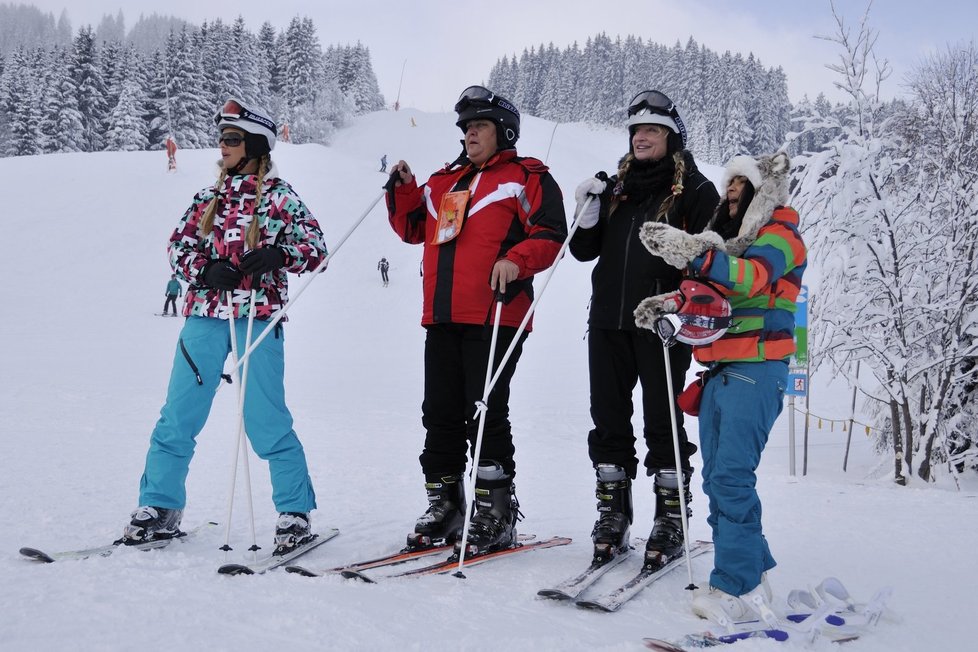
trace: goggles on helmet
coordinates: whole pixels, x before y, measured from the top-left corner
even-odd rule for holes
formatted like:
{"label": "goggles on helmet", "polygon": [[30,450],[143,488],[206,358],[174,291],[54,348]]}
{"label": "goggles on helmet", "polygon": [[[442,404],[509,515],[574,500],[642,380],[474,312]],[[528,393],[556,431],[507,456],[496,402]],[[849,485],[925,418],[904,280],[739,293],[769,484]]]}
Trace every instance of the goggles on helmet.
{"label": "goggles on helmet", "polygon": [[456,113],[460,113],[473,104],[480,105],[498,106],[514,114],[517,120],[521,117],[517,108],[507,100],[498,96],[490,90],[478,85],[473,85],[462,91],[455,105],[454,109]]}
{"label": "goggles on helmet", "polygon": [[226,118],[234,120],[241,118],[245,110],[237,101],[232,99],[227,101],[219,111],[215,118],[216,123],[222,118]]}
{"label": "goggles on helmet", "polygon": [[481,86],[474,85],[469,87],[462,91],[454,108],[457,113],[461,111],[474,102],[492,103],[495,98],[495,94],[491,91]]}
{"label": "goggles on helmet", "polygon": [[669,98],[659,91],[651,90],[638,93],[630,102],[628,108],[628,116],[636,115],[644,110],[653,113],[674,117],[679,114],[674,104]]}
{"label": "goggles on helmet", "polygon": [[639,93],[630,101],[627,111],[628,119],[626,123],[630,129],[633,125],[649,123],[654,124],[665,124],[661,120],[642,116],[657,115],[667,117],[676,126],[673,130],[678,132],[682,139],[683,148],[687,141],[687,131],[674,102],[661,92],[654,90],[647,90]]}
{"label": "goggles on helmet", "polygon": [[275,123],[267,117],[253,112],[245,108],[236,99],[228,99],[215,116],[214,120],[216,125],[223,123],[242,121],[249,121],[258,124],[267,128],[273,135],[277,135],[277,129]]}

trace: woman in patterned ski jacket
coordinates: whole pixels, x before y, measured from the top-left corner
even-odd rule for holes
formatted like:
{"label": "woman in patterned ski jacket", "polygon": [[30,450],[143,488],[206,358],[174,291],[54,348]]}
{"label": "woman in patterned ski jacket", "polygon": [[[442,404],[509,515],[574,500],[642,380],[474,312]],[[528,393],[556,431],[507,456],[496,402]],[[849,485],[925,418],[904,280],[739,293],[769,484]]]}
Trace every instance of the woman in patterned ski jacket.
{"label": "woman in patterned ski jacket", "polygon": [[[177,536],[186,501],[185,481],[197,436],[205,424],[228,354],[246,352],[248,324],[253,326],[252,342],[263,333],[273,314],[287,302],[287,272],[298,273],[317,270],[327,253],[320,227],[291,186],[280,178],[270,156],[276,137],[276,125],[261,112],[231,98],[215,116],[222,158],[218,183],[198,193],[171,236],[168,249],[171,267],[189,285],[183,310],[186,319],[177,346],[165,405],[152,433],[139,492],[139,504],[125,530],[123,543],[132,544]],[[309,513],[316,505],[305,457],[284,398],[284,330],[280,321],[248,357],[243,413],[245,430],[257,455],[269,463],[274,503],[279,516],[274,536],[278,555],[310,539]]]}

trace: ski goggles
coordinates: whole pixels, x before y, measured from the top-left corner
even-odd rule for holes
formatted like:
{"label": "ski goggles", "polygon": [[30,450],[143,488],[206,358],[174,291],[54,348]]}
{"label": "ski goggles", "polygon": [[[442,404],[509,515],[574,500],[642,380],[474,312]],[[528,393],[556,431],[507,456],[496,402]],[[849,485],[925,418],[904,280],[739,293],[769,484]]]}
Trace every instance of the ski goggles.
{"label": "ski goggles", "polygon": [[228,99],[215,116],[215,124],[220,125],[222,121],[232,122],[239,121],[249,121],[263,126],[270,130],[274,136],[277,134],[277,129],[274,123],[269,118],[253,112],[243,107],[239,101],[232,99]]}
{"label": "ski goggles", "polygon": [[655,113],[675,118],[678,114],[674,104],[669,98],[659,91],[650,90],[638,93],[630,102],[628,108],[628,117],[645,112]]}
{"label": "ski goggles", "polygon": [[469,87],[462,91],[455,105],[454,109],[456,113],[460,113],[473,104],[482,105],[498,106],[514,114],[519,118],[520,114],[517,108],[506,99],[498,97],[495,93],[484,87],[475,85]]}
{"label": "ski goggles", "polygon": [[474,85],[469,87],[462,91],[454,108],[456,113],[460,112],[473,103],[484,103],[491,104],[495,98],[495,94],[491,91],[481,86]]}

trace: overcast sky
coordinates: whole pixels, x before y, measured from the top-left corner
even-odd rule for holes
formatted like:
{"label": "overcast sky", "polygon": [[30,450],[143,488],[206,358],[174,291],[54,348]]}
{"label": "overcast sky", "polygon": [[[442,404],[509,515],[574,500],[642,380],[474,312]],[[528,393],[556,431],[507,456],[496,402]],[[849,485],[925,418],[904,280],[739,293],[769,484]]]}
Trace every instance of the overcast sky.
{"label": "overcast sky", "polygon": [[[462,88],[486,80],[494,62],[504,55],[519,55],[524,48],[552,43],[561,49],[576,41],[582,49],[588,37],[603,31],[613,37],[631,34],[660,43],[686,42],[690,36],[714,51],[753,52],[766,67],[782,66],[787,75],[790,100],[824,91],[832,99],[842,99],[831,83],[839,77],[824,66],[838,61],[840,46],[815,37],[837,31],[828,0],[627,0],[621,3],[596,0],[495,0],[488,2],[345,0],[247,0],[225,1],[171,0],[155,5],[133,0],[75,0],[70,7],[65,0],[31,0],[26,2],[58,17],[65,8],[74,30],[87,23],[97,25],[103,15],[123,11],[128,30],[142,14],[161,13],[198,23],[220,17],[230,23],[240,14],[254,32],[266,20],[281,30],[296,14],[313,18],[323,45],[364,43],[369,48],[382,93],[390,105],[399,94],[401,105],[432,111],[449,111]],[[870,26],[878,32],[876,55],[889,60],[894,72],[883,90],[888,98],[901,93],[902,78],[921,57],[941,51],[949,45],[975,41],[978,8],[962,0],[875,0],[870,11]],[[868,0],[836,0],[837,7],[854,33]]]}

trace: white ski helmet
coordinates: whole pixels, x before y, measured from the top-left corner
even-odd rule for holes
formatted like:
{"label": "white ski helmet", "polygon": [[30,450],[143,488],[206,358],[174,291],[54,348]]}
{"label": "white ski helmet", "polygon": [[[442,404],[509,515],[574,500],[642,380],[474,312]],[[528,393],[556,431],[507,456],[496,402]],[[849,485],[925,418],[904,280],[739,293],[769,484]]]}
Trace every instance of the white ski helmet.
{"label": "white ski helmet", "polygon": [[627,111],[628,117],[626,123],[630,136],[634,134],[633,126],[644,124],[658,124],[666,127],[679,138],[671,137],[672,145],[669,151],[677,151],[686,147],[687,139],[687,130],[674,102],[662,92],[655,90],[647,90],[639,93],[630,101]]}
{"label": "white ski helmet", "polygon": [[228,126],[238,129],[258,138],[249,138],[246,134],[246,153],[249,158],[255,158],[274,149],[277,135],[277,126],[273,121],[261,112],[246,107],[243,102],[235,98],[229,98],[214,117],[219,133]]}

